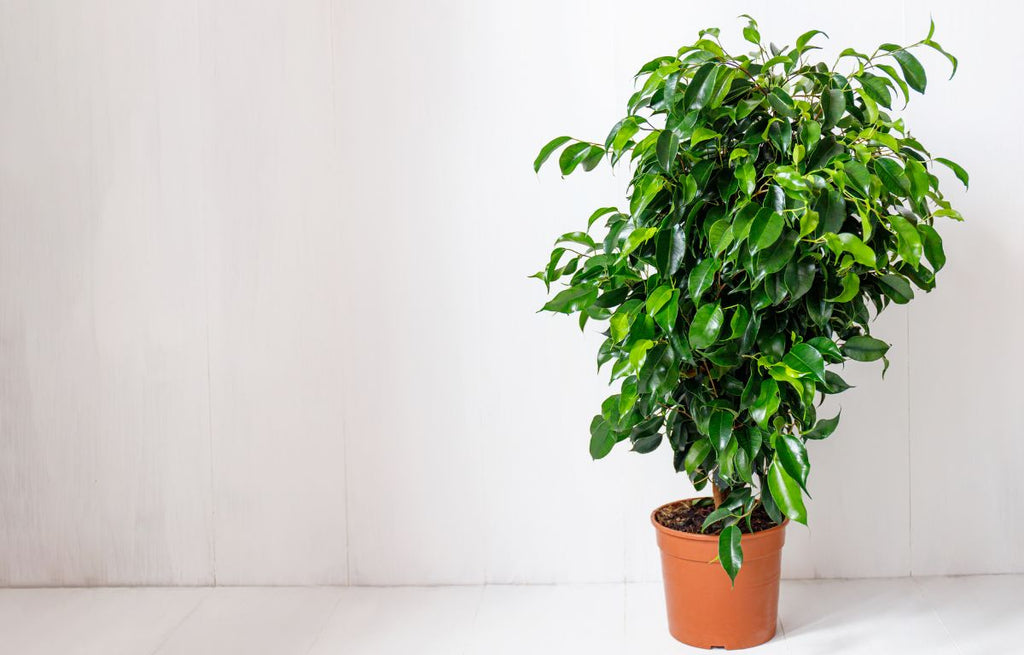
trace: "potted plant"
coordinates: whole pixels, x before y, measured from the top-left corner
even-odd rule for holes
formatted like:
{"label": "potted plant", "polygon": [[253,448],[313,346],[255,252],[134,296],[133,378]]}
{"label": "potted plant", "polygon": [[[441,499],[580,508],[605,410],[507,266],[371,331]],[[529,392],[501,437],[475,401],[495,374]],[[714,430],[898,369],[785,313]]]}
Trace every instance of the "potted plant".
{"label": "potted plant", "polygon": [[547,285],[566,284],[542,309],[577,316],[582,329],[590,321],[607,321],[597,359],[618,387],[590,423],[590,454],[600,460],[620,441],[645,454],[667,442],[676,471],[685,473],[698,491],[710,485],[712,497],[675,501],[652,513],[661,552],[671,635],[699,647],[745,648],[769,640],[775,633],[781,552],[787,520],[807,523],[804,501],[810,469],[807,444],[833,434],[840,416],[818,418],[819,399],[850,388],[832,365],[885,360],[889,344],[870,336],[870,320],[892,303],[909,303],[917,289],[929,292],[946,260],[935,219],[963,220],[942,195],[934,164],[947,166],[966,187],[969,175],[953,161],[931,155],[892,111],[926,88],[926,72],[911,50],[929,47],[948,58],[956,72],[957,60],[928,35],[913,45],[882,44],[870,55],[846,48],[831,65],[814,60],[812,40],[824,33],[811,29],[786,48],[763,44],[755,20],[746,15],[747,55],[725,51],[716,28],[701,30],[697,42],[642,66],[625,114],[601,144],[561,136],[544,145],[533,165],[537,171],[555,152],[562,175],[595,168],[602,160],[629,165],[628,209],[605,207],[592,212],[584,230],[561,235],[538,278]]}

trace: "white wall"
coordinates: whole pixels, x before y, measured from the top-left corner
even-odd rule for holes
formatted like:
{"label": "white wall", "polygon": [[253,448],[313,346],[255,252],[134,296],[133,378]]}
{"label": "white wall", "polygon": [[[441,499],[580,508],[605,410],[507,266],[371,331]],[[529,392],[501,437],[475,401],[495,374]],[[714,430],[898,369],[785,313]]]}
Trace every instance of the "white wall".
{"label": "white wall", "polygon": [[843,46],[915,39],[935,15],[940,40],[962,58],[959,76],[947,83],[945,60],[928,56],[930,91],[907,111],[919,138],[972,171],[971,194],[949,189],[970,222],[944,225],[949,261],[937,291],[883,317],[875,331],[893,343],[892,367],[884,383],[873,365],[850,367],[841,428],[833,439],[812,447],[811,528],[792,527],[784,563],[788,576],[867,576],[1024,571],[1024,499],[1021,352],[1012,342],[1024,303],[1024,231],[1017,194],[1020,90],[1013,84],[1019,9],[952,2],[866,2],[856,6],[803,2],[488,2],[90,2],[3,0],[0,17],[0,585],[96,584],[371,584],[649,580],[659,575],[648,513],[655,505],[693,492],[663,450],[643,457],[623,451],[595,464],[587,456],[587,424],[607,389],[594,372],[595,334],[580,335],[572,321],[533,313],[543,301],[543,286],[525,277],[543,262],[553,235],[579,227],[592,207],[618,202],[626,175],[535,176],[529,168],[538,145],[561,132],[599,140],[620,116],[636,66],[691,39],[701,26],[738,30],[741,11],[759,16],[763,33],[785,41],[815,26]]}

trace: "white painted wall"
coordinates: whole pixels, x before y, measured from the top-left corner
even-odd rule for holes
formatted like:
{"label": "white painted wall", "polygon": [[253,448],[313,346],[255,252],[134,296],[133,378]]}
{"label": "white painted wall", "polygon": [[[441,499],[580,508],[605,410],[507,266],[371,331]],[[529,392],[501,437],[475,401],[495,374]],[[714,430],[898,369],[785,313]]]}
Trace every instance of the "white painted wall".
{"label": "white painted wall", "polygon": [[623,452],[595,464],[587,456],[587,424],[607,389],[593,373],[596,335],[581,335],[569,320],[532,313],[543,301],[543,286],[525,277],[540,266],[554,235],[581,226],[590,208],[618,201],[626,176],[598,172],[561,181],[552,170],[536,177],[529,168],[538,145],[561,132],[600,140],[620,115],[635,67],[713,25],[738,31],[737,13],[754,13],[766,34],[785,41],[815,26],[844,46],[914,39],[935,15],[940,40],[961,57],[961,73],[947,83],[945,61],[929,56],[930,91],[907,111],[920,138],[973,172],[970,195],[949,188],[970,222],[944,225],[950,262],[935,293],[885,315],[875,331],[893,343],[892,369],[883,383],[875,366],[851,366],[840,431],[812,449],[811,529],[791,528],[784,566],[791,577],[843,577],[1024,571],[1024,500],[1021,353],[1007,340],[1024,313],[1024,230],[1016,191],[1021,131],[1010,109],[975,118],[982,102],[1005,109],[1022,105],[1015,79],[1017,8],[975,3],[868,0],[853,11],[841,4],[800,2],[443,1],[155,2],[2,0],[0,21],[0,585],[111,584],[369,584],[649,580],[658,577],[656,549],[647,515],[656,504],[692,493],[664,450],[645,457]]}

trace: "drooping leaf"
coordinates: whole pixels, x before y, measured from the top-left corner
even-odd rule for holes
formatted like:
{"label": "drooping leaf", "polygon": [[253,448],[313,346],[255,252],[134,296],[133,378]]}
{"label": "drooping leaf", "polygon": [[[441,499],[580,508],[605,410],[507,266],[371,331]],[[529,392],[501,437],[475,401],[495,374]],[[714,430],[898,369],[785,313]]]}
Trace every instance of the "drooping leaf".
{"label": "drooping leaf", "polygon": [[802,435],[805,439],[818,440],[824,439],[830,436],[835,430],[839,424],[841,413],[837,413],[837,415],[831,419],[824,419],[817,421],[812,430],[806,432]]}
{"label": "drooping leaf", "polygon": [[553,139],[542,147],[533,164],[535,172],[539,172],[540,169],[553,152],[572,139],[568,136],[561,136]]}
{"label": "drooping leaf", "polygon": [[735,579],[743,563],[743,554],[741,546],[741,530],[735,525],[729,525],[719,534],[719,558],[732,583],[735,584]]}
{"label": "drooping leaf", "polygon": [[769,467],[768,476],[768,482],[773,499],[783,513],[792,520],[803,524],[807,524],[806,510],[803,501],[799,484],[786,471],[777,456]]}
{"label": "drooping leaf", "polygon": [[783,465],[785,470],[801,487],[805,492],[810,466],[806,449],[802,441],[794,435],[782,433],[775,440],[777,460]]}

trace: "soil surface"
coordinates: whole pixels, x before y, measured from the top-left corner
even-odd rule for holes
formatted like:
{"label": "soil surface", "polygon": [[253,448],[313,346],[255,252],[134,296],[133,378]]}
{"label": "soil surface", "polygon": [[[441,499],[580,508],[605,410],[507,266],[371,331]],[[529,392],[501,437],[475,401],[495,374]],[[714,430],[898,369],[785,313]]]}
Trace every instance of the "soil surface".
{"label": "soil surface", "polygon": [[[701,527],[705,519],[714,509],[713,501],[709,498],[699,500],[695,502],[687,501],[679,501],[660,508],[655,516],[656,520],[665,527],[673,530],[690,533],[714,535],[719,534],[724,526],[719,522],[702,533]],[[765,530],[776,526],[760,504],[751,515],[751,524],[754,532]],[[751,533],[745,518],[737,524],[742,533]]]}

